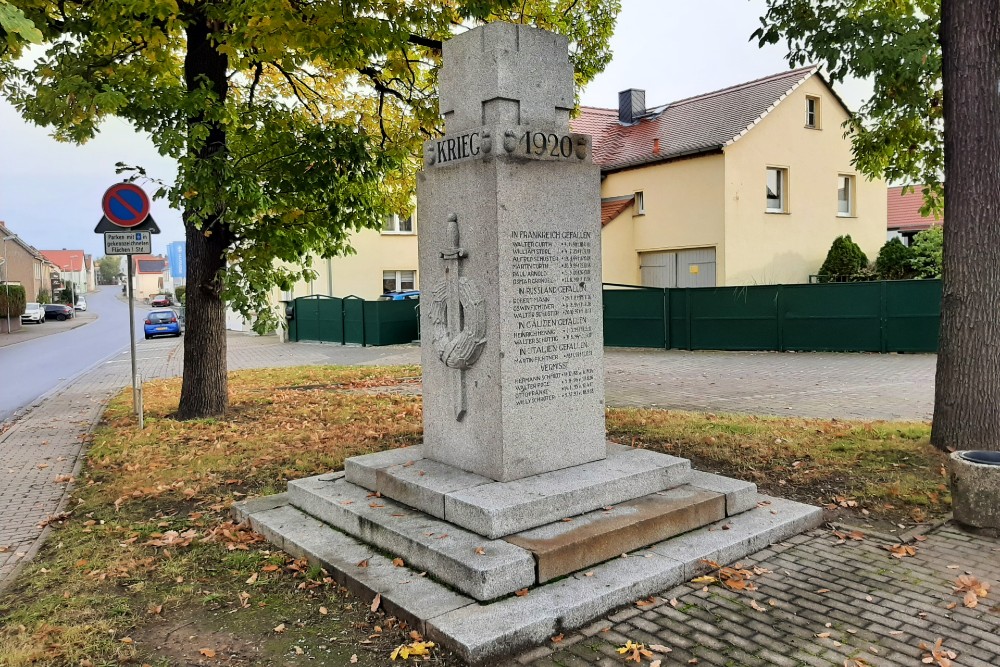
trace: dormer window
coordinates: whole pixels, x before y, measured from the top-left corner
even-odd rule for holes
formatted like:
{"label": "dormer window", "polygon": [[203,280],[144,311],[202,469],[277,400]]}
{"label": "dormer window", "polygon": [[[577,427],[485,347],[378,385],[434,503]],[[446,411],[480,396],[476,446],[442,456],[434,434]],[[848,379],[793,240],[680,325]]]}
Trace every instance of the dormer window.
{"label": "dormer window", "polygon": [[819,129],[820,125],[820,98],[812,96],[806,96],[805,119],[805,127],[812,129]]}

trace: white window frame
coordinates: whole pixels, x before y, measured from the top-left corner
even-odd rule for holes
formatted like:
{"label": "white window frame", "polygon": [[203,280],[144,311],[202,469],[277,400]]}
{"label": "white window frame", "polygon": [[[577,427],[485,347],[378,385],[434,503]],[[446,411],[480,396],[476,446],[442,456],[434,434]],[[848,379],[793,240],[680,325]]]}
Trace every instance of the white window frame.
{"label": "white window frame", "polygon": [[[838,174],[837,185],[837,216],[847,218],[856,217],[856,179],[855,175],[849,174]],[[846,180],[847,187],[847,200],[848,210],[845,212],[840,210],[840,204],[841,200],[839,195],[841,187]]]}
{"label": "white window frame", "polygon": [[[415,235],[413,215],[402,217],[397,214],[390,214],[384,221],[381,233],[389,235]],[[409,220],[409,230],[400,230],[401,222]]]}
{"label": "white window frame", "polygon": [[768,186],[768,175],[772,170],[779,174],[778,187],[779,208],[775,208],[771,207],[768,201],[769,197],[765,196],[765,211],[768,213],[776,213],[783,214],[788,212],[788,167],[783,167],[770,166],[766,167],[765,186],[766,193]]}
{"label": "white window frame", "polygon": [[[821,109],[820,98],[816,96],[808,95],[806,96],[805,115],[805,127],[811,129],[820,129],[821,117]],[[812,103],[812,110],[810,113],[810,103]],[[810,115],[812,115],[812,122],[810,122]]]}
{"label": "white window frame", "polygon": [[634,215],[637,216],[645,215],[644,191],[634,191]]}
{"label": "white window frame", "polygon": [[[417,272],[415,269],[411,270],[401,269],[403,270],[383,270],[382,285],[383,293],[395,291],[412,290],[417,290]],[[412,274],[412,287],[402,288],[403,274]],[[385,289],[386,280],[390,279],[390,273],[394,282],[394,288],[390,290]]]}

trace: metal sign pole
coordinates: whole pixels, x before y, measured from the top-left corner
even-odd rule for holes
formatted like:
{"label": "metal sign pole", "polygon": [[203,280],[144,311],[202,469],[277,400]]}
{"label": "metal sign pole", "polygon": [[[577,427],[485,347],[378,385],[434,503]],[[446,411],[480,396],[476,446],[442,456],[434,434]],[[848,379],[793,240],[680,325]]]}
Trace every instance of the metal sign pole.
{"label": "metal sign pole", "polygon": [[140,399],[137,388],[137,378],[136,349],[134,325],[134,306],[133,283],[133,256],[129,253],[126,257],[128,266],[127,271],[127,292],[129,308],[129,324],[130,340],[131,362],[131,374],[133,394],[133,407],[135,415],[139,415],[141,410]]}

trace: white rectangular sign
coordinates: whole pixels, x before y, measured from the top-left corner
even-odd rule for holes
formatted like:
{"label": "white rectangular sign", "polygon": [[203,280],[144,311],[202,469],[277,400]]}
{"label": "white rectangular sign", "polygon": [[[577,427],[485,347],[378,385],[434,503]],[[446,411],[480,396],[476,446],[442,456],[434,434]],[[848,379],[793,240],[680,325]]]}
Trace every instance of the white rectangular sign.
{"label": "white rectangular sign", "polygon": [[104,232],[105,255],[151,254],[151,233],[147,231],[138,231],[136,232]]}

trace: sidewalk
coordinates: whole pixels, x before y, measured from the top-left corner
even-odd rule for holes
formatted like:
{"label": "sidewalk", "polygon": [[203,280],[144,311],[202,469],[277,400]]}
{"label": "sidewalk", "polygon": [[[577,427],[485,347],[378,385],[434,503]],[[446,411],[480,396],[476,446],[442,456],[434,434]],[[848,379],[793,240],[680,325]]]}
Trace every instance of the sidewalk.
{"label": "sidewalk", "polygon": [[42,324],[22,324],[21,329],[10,334],[4,333],[0,334],[0,347],[3,347],[81,327],[96,320],[99,316],[95,313],[82,312],[78,311],[73,318],[65,321],[58,321],[50,318]]}

